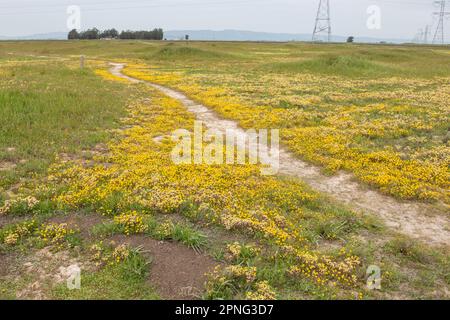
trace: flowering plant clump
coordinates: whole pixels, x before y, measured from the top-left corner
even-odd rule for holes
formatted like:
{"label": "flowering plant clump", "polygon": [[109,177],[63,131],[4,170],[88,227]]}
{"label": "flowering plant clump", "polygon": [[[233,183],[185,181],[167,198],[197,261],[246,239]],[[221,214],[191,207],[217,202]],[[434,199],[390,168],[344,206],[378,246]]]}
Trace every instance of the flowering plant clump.
{"label": "flowering plant clump", "polygon": [[135,211],[131,211],[131,212],[120,214],[122,215],[116,216],[114,217],[114,221],[115,223],[123,228],[126,235],[142,233],[148,230],[148,226],[144,223],[144,219],[143,215],[139,214]]}
{"label": "flowering plant clump", "polygon": [[65,241],[67,237],[76,233],[76,231],[69,228],[66,223],[58,224],[54,223],[50,223],[42,226],[38,232],[39,237],[43,240],[45,244],[60,245]]}
{"label": "flowering plant clump", "polygon": [[156,230],[155,234],[157,238],[162,240],[169,239],[171,238],[174,230],[174,224],[170,221],[166,221],[162,223],[156,228]]}
{"label": "flowering plant clump", "polygon": [[254,246],[250,245],[242,245],[238,242],[233,242],[235,243],[229,244],[227,246],[227,251],[225,254],[225,258],[227,261],[240,263],[248,260],[254,257],[258,254],[260,253],[260,249]]}
{"label": "flowering plant clump", "polygon": [[0,230],[0,243],[4,243],[8,245],[13,245],[17,244],[20,240],[32,235],[37,228],[37,224],[35,220],[27,221],[15,225],[11,228],[7,229],[2,232]]}
{"label": "flowering plant clump", "polygon": [[109,256],[105,254],[106,249],[102,241],[101,242],[90,245],[90,250],[92,254],[92,260],[94,260],[96,266],[100,266],[107,263],[108,262],[110,258]]}
{"label": "flowering plant clump", "polygon": [[276,298],[276,294],[274,290],[272,288],[267,281],[259,281],[254,285],[254,289],[251,291],[246,292],[245,298],[249,300],[275,300]]}
{"label": "flowering plant clump", "polygon": [[128,246],[124,244],[125,245],[120,245],[115,248],[112,253],[111,258],[111,263],[115,263],[117,264],[121,262],[126,260],[129,256],[130,254],[130,250]]}
{"label": "flowering plant clump", "polygon": [[315,256],[308,252],[296,251],[295,256],[298,262],[298,265],[291,266],[289,272],[293,276],[308,277],[318,283],[324,285],[328,283],[337,283],[349,287],[353,287],[357,285],[358,279],[356,275],[356,270],[360,263],[360,259],[356,256],[349,254],[342,250],[340,254],[340,260],[334,260],[326,256]]}
{"label": "flowering plant clump", "polygon": [[8,200],[6,200],[4,204],[0,209],[0,215],[13,214],[27,214],[32,212],[35,207],[39,204],[39,199],[38,201],[35,197],[29,196],[27,197]]}
{"label": "flowering plant clump", "polygon": [[253,283],[256,279],[256,275],[257,269],[256,267],[247,267],[239,265],[233,265],[225,267],[224,272],[224,273],[228,278],[247,284]]}
{"label": "flowering plant clump", "polygon": [[206,284],[206,297],[210,299],[227,299],[234,298],[235,294],[236,294],[243,290],[245,291],[245,299],[252,300],[276,300],[276,293],[267,281],[256,281],[256,275],[257,271],[256,267],[245,267],[238,265],[232,265],[225,267],[216,267],[214,271],[208,275],[208,280]]}
{"label": "flowering plant clump", "polygon": [[92,260],[95,261],[96,266],[111,265],[118,264],[126,260],[130,255],[130,251],[129,246],[125,244],[113,247],[114,243],[112,241],[110,246],[106,246],[102,241],[91,245],[90,250],[92,254]]}
{"label": "flowering plant clump", "polygon": [[208,280],[205,285],[206,291],[206,297],[209,299],[232,299],[241,291],[247,291],[252,289],[256,279],[257,267],[249,267],[238,265],[231,265],[229,266],[217,266],[212,272],[208,274]]}
{"label": "flowering plant clump", "polygon": [[4,243],[8,245],[14,245],[18,242],[19,238],[19,235],[15,233],[11,233],[6,236],[4,240]]}

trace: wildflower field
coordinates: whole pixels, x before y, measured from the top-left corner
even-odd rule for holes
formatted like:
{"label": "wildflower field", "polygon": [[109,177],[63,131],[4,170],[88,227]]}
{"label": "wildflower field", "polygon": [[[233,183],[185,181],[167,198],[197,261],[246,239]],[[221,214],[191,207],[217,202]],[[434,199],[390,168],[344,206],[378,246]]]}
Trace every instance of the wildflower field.
{"label": "wildflower field", "polygon": [[[161,42],[142,41],[71,41],[63,42],[0,42],[0,299],[399,299],[450,298],[449,178],[450,146],[450,47],[277,43]],[[386,222],[386,214],[358,204],[317,188],[315,184],[285,173],[269,176],[262,175],[258,164],[174,164],[170,155],[176,144],[170,137],[176,129],[193,130],[195,117],[181,101],[144,82],[172,88],[214,112],[220,118],[236,122],[243,129],[280,129],[280,143],[290,154],[317,169],[324,178],[347,174],[360,190],[386,197],[395,212],[395,205],[417,207],[407,224],[419,228],[422,220],[437,228],[439,242]],[[81,270],[81,286],[73,291],[66,286],[66,272],[75,266]],[[123,77],[111,73],[111,62],[124,64]],[[373,288],[371,266],[380,269],[379,287]],[[79,70],[79,55],[86,55],[85,69]],[[145,82],[128,81],[125,76]]]}

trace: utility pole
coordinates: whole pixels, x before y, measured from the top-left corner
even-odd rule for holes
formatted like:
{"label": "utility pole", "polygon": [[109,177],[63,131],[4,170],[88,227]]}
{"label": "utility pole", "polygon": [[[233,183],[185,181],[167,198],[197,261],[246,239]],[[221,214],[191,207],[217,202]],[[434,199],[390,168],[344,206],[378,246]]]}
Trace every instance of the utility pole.
{"label": "utility pole", "polygon": [[331,40],[331,26],[330,9],[329,0],[320,0],[316,18],[315,25],[312,37],[312,41],[316,41],[319,40],[320,36],[325,33],[327,34],[327,41],[330,42]]}
{"label": "utility pole", "polygon": [[445,40],[444,31],[444,20],[446,16],[450,14],[450,12],[446,12],[445,9],[446,4],[446,0],[439,0],[434,3],[440,7],[440,11],[438,12],[433,12],[435,13],[433,14],[438,16],[438,23],[434,36],[433,40],[433,44],[444,44]]}

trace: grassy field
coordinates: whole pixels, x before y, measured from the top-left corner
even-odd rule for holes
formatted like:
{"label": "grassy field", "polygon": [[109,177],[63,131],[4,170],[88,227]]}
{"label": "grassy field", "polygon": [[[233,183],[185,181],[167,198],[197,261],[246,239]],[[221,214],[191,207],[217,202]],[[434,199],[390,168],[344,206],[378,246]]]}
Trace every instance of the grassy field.
{"label": "grassy field", "polygon": [[[417,240],[385,225],[376,212],[365,212],[316,191],[299,179],[283,176],[262,176],[257,165],[174,165],[169,156],[175,144],[167,137],[176,129],[193,127],[194,118],[179,101],[145,85],[130,83],[109,74],[108,61],[127,63],[124,73],[135,78],[174,88],[245,128],[281,128],[281,143],[298,157],[319,167],[326,176],[347,171],[358,182],[395,200],[423,204],[448,220],[449,190],[449,153],[450,47],[282,43],[100,41],[40,42],[0,42],[0,298],[13,299],[174,299],[178,298],[233,299],[399,299],[450,298],[450,247]],[[74,263],[82,267],[81,290],[67,290],[63,270]],[[368,290],[366,270],[372,264],[382,268],[382,289]],[[86,69],[79,70],[79,55],[86,55]]]}

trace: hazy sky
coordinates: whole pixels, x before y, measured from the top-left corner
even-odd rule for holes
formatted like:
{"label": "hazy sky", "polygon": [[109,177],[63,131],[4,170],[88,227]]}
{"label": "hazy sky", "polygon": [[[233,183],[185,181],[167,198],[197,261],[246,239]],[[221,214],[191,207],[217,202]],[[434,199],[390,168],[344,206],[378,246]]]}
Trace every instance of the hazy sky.
{"label": "hazy sky", "polygon": [[[0,0],[0,35],[13,36],[52,32],[67,31],[67,6],[78,5],[81,9],[81,25],[83,30],[95,26],[101,29],[114,27],[120,29],[148,29],[159,26],[166,30],[185,29],[211,29],[215,30],[232,29],[275,32],[308,33],[312,31],[319,0],[128,0]],[[427,24],[437,25],[431,13],[437,10],[432,0],[330,0],[333,33],[341,35],[369,36],[410,39]],[[381,29],[368,29],[366,23],[369,16],[366,11],[370,5],[378,5],[381,10]],[[450,21],[447,20],[446,31],[448,40]],[[447,6],[450,9],[450,0]]]}

